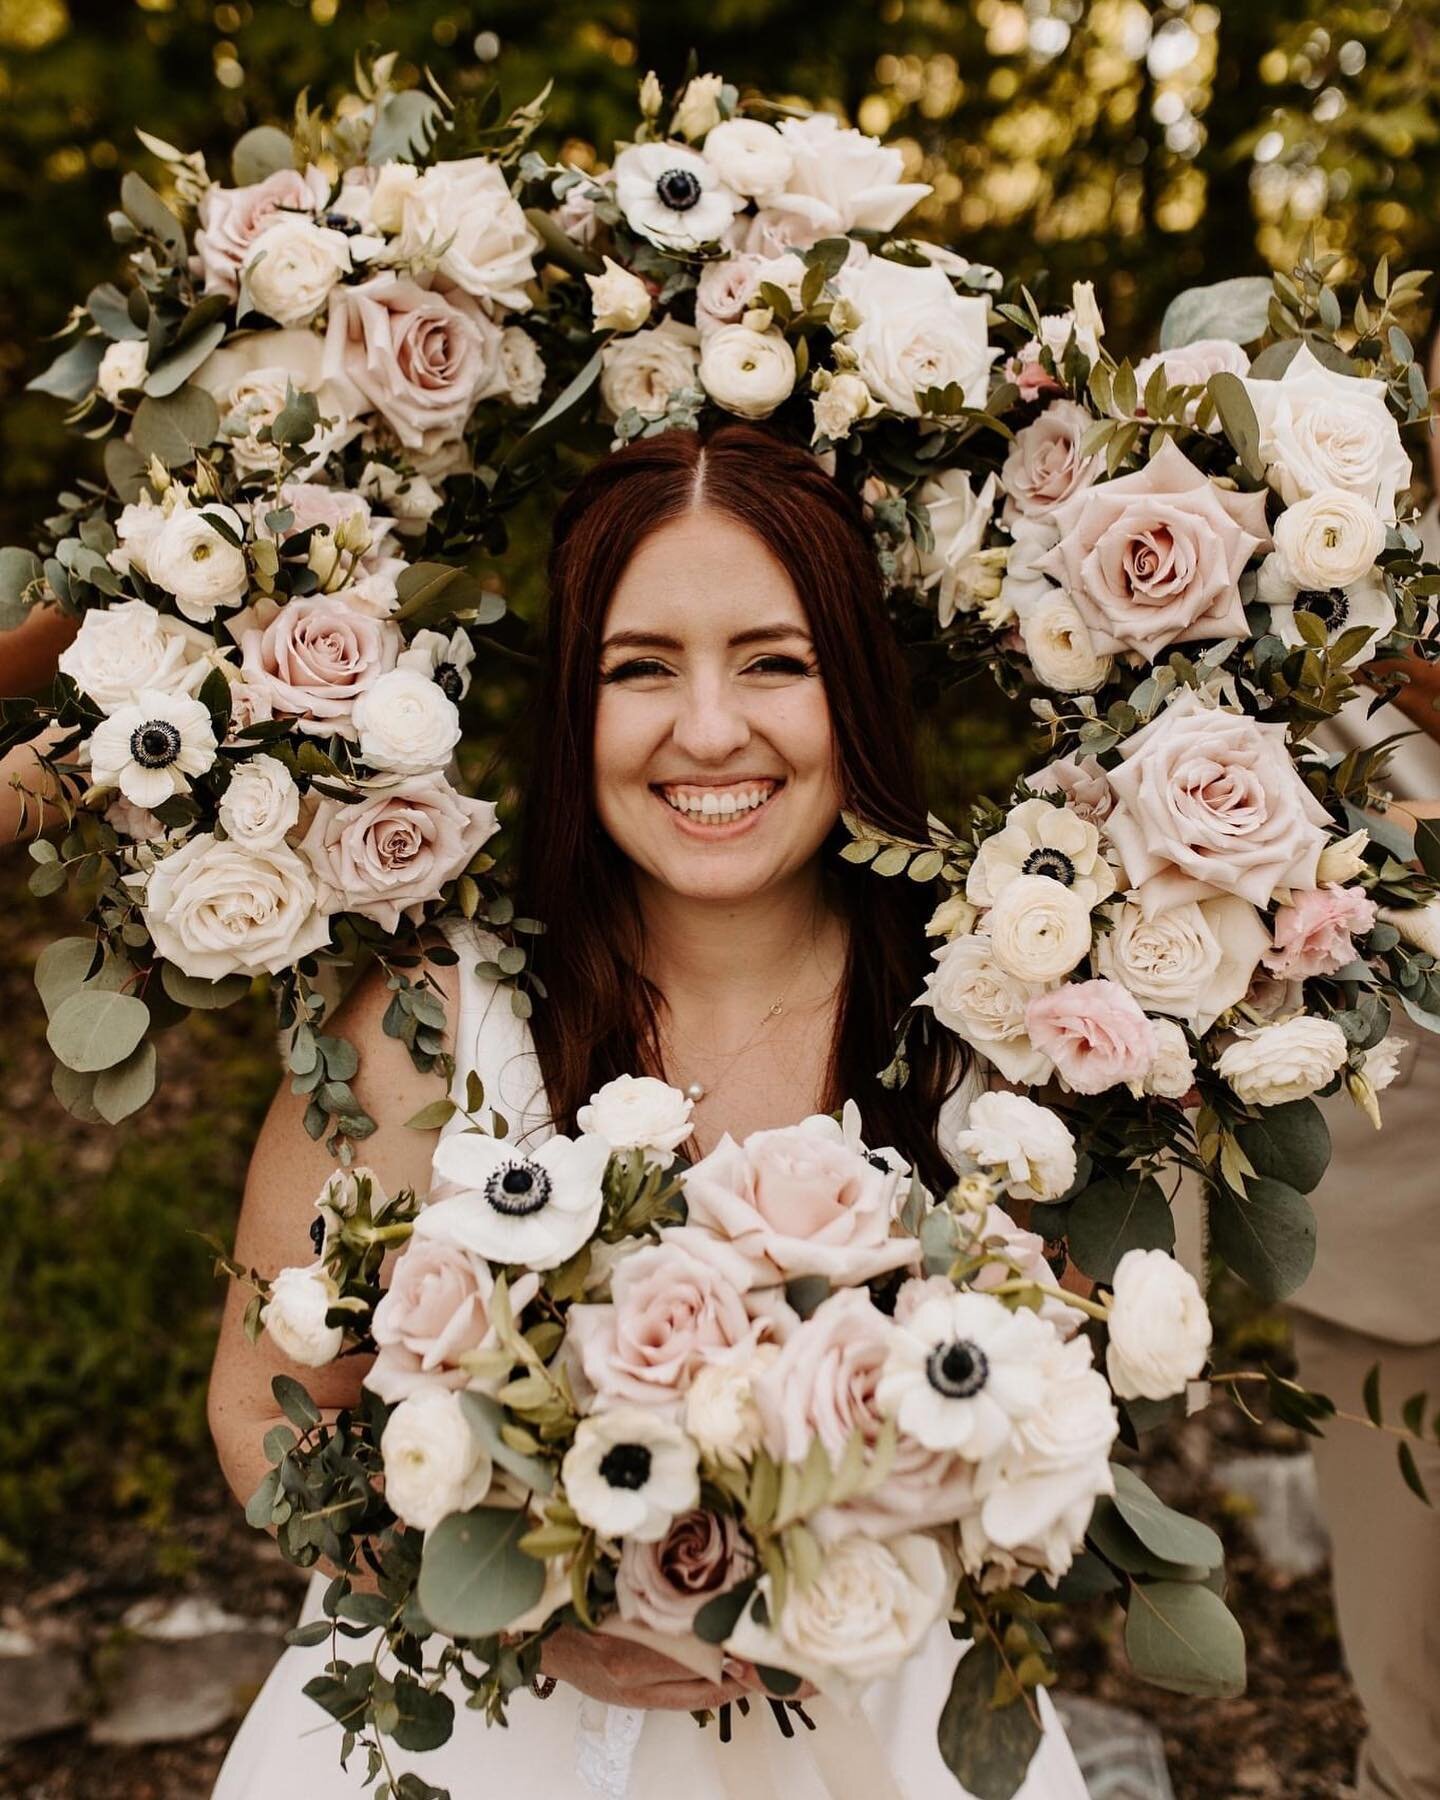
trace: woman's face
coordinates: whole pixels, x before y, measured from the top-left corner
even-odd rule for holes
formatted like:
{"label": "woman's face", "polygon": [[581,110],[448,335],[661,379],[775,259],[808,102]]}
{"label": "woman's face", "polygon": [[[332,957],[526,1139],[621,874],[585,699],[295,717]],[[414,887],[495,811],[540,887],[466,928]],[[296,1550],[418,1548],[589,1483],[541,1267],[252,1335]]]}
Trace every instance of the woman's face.
{"label": "woman's face", "polygon": [[837,818],[841,803],[829,707],[801,602],[785,571],[759,539],[723,514],[701,507],[665,525],[644,541],[617,585],[603,627],[594,751],[597,812],[605,829],[622,852],[660,887],[685,896],[720,901],[742,900],[783,883],[815,858]]}

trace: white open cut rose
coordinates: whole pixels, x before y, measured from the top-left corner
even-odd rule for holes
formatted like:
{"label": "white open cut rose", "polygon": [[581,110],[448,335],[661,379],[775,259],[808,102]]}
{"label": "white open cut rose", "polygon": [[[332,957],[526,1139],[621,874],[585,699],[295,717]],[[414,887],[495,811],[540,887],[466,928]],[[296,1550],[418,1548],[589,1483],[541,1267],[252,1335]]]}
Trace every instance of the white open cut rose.
{"label": "white open cut rose", "polygon": [[194,626],[159,612],[145,601],[133,600],[90,609],[83,614],[77,635],[58,657],[58,666],[94,704],[107,714],[136,701],[143,690],[195,694],[212,666],[213,639]]}
{"label": "white open cut rose", "polygon": [[911,267],[874,255],[857,268],[847,267],[838,280],[843,295],[859,312],[860,322],[849,338],[861,374],[877,400],[899,416],[920,417],[920,393],[957,384],[966,406],[983,406],[988,389],[990,367],[998,353],[987,341],[988,302],[980,297],[957,295],[948,278],[935,266]]}
{"label": "white open cut rose", "polygon": [[329,943],[330,917],[318,908],[315,883],[307,864],[283,843],[261,849],[218,840],[203,832],[157,863],[148,880],[143,915],[157,952],[188,975],[215,981],[232,974],[278,973]]}
{"label": "white open cut rose", "polygon": [[260,1311],[260,1323],[281,1353],[291,1361],[305,1367],[318,1367],[330,1363],[340,1352],[343,1342],[343,1327],[327,1325],[327,1313],[338,1297],[338,1288],[319,1262],[306,1266],[281,1269],[270,1284],[270,1294]]}
{"label": "white open cut rose", "polygon": [[526,312],[532,303],[526,286],[534,277],[534,259],[541,242],[514,198],[500,165],[485,156],[437,161],[406,186],[399,198],[401,226],[392,250],[401,259],[417,259],[456,287],[497,311]]}

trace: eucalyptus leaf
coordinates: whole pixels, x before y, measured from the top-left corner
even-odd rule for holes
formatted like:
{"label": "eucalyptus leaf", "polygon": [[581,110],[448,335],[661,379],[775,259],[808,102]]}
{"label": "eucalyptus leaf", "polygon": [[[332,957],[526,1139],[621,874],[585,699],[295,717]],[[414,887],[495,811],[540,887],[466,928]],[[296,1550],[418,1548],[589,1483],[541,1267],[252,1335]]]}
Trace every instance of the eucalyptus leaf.
{"label": "eucalyptus leaf", "polygon": [[224,320],[217,320],[193,334],[149,371],[144,383],[144,390],[147,395],[158,398],[165,397],[175,392],[224,340],[227,329]]}
{"label": "eucalyptus leaf", "polygon": [[1264,478],[1264,466],[1260,451],[1260,430],[1253,404],[1241,378],[1231,371],[1223,371],[1209,377],[1208,389],[1227,437],[1246,472],[1258,481]]}
{"label": "eucalyptus leaf", "polygon": [[41,373],[26,384],[27,391],[40,392],[72,402],[80,402],[93,390],[100,362],[107,346],[105,340],[96,335],[87,335],[66,349]]}
{"label": "eucalyptus leaf", "polygon": [[94,1104],[93,1093],[96,1075],[78,1073],[58,1063],[52,1070],[51,1083],[55,1096],[68,1114],[84,1124],[98,1124],[104,1122]]}
{"label": "eucalyptus leaf", "polygon": [[232,176],[236,186],[243,187],[257,184],[276,171],[294,168],[294,151],[290,135],[274,126],[262,125],[247,130],[236,142],[231,157]]}
{"label": "eucalyptus leaf", "polygon": [[403,1750],[420,1753],[435,1750],[448,1741],[453,1731],[454,1707],[452,1700],[442,1689],[431,1690],[407,1675],[397,1674],[394,1680],[394,1697],[397,1714],[389,1733]]}
{"label": "eucalyptus leaf", "polygon": [[1200,1583],[1137,1583],[1132,1587],[1125,1632],[1125,1647],[1135,1673],[1156,1686],[1177,1692],[1211,1698],[1229,1698],[1243,1693],[1245,1686],[1245,1647],[1242,1629],[1219,1596]]}
{"label": "eucalyptus leaf", "polygon": [[493,1460],[533,1492],[547,1496],[554,1488],[554,1473],[547,1463],[516,1450],[504,1440],[501,1430],[505,1417],[502,1407],[492,1397],[477,1392],[461,1391],[462,1408],[473,1431],[483,1444]]}
{"label": "eucalyptus leaf", "polygon": [[1312,1192],[1323,1178],[1331,1158],[1331,1138],[1323,1115],[1315,1101],[1307,1098],[1262,1109],[1259,1120],[1239,1126],[1235,1134],[1258,1175],[1281,1181],[1304,1195]]}
{"label": "eucalyptus leaf", "polygon": [[1270,277],[1246,276],[1190,288],[1177,295],[1169,304],[1162,319],[1159,342],[1162,350],[1174,349],[1205,338],[1217,338],[1244,345],[1265,335],[1273,290]]}
{"label": "eucalyptus leaf", "polygon": [[87,298],[86,308],[94,322],[111,340],[143,341],[147,333],[131,317],[126,296],[114,283],[104,282],[93,288]]}
{"label": "eucalyptus leaf", "polygon": [[136,172],[128,171],[123,178],[121,185],[121,204],[125,214],[136,227],[159,240],[173,260],[178,262],[184,258],[186,250],[185,233],[179,221],[149,184]]}
{"label": "eucalyptus leaf", "polygon": [[1213,1569],[1223,1565],[1224,1549],[1218,1536],[1209,1526],[1167,1507],[1132,1470],[1122,1465],[1115,1465],[1113,1471],[1116,1487],[1114,1503],[1121,1516],[1147,1547],[1167,1561]]}
{"label": "eucalyptus leaf", "polygon": [[983,1638],[959,1660],[939,1722],[937,1737],[941,1756],[954,1777],[974,1800],[1011,1800],[1023,1784],[1042,1733],[1024,1699],[998,1706],[994,1704],[995,1687],[1005,1672],[998,1653],[989,1638]]}
{"label": "eucalyptus leaf", "polygon": [[188,383],[164,398],[148,396],[139,403],[131,426],[130,439],[137,453],[146,461],[154,455],[168,468],[180,466],[189,461],[197,448],[204,448],[213,442],[219,431],[219,410],[214,400],[205,390]]}
{"label": "eucalyptus leaf", "polygon": [[96,959],[97,944],[94,938],[67,937],[54,940],[42,950],[36,960],[34,975],[35,986],[48,1016],[52,1015],[60,1003],[84,984]]}
{"label": "eucalyptus leaf", "polygon": [[39,559],[27,549],[12,546],[0,548],[0,630],[14,629],[29,616],[30,608],[25,598],[27,591],[41,578],[42,566]]}
{"label": "eucalyptus leaf", "polygon": [[1314,1214],[1304,1195],[1285,1183],[1264,1177],[1246,1183],[1246,1195],[1243,1199],[1222,1183],[1212,1190],[1210,1220],[1213,1248],[1233,1271],[1267,1301],[1279,1301],[1298,1289],[1309,1274],[1315,1257],[1316,1225]]}
{"label": "eucalyptus leaf", "polygon": [[148,1103],[154,1092],[156,1081],[156,1052],[153,1042],[142,1041],[126,1060],[102,1071],[96,1077],[93,1096],[96,1109],[107,1123],[115,1125]]}
{"label": "eucalyptus leaf", "polygon": [[120,500],[128,505],[139,498],[147,463],[130,442],[121,437],[111,437],[104,446],[103,461],[106,478]]}
{"label": "eucalyptus leaf", "polygon": [[57,1008],[48,1025],[47,1040],[58,1060],[70,1069],[83,1073],[109,1069],[124,1061],[139,1044],[150,1022],[149,1010],[140,999],[123,993],[86,988],[67,997]]}
{"label": "eucalyptus leaf", "polygon": [[603,365],[601,351],[597,351],[504,460],[507,465],[518,466],[529,460],[563,433],[572,418],[583,408],[600,377]]}
{"label": "eucalyptus leaf", "polygon": [[538,1602],[544,1589],[545,1565],[518,1548],[519,1540],[531,1526],[525,1511],[480,1507],[466,1513],[447,1516],[426,1535],[417,1590],[422,1611],[438,1630],[459,1637],[477,1637],[500,1631]]}
{"label": "eucalyptus leaf", "polygon": [[602,274],[604,266],[603,259],[565,233],[552,213],[539,207],[525,209],[526,219],[541,239],[545,258],[573,275]]}
{"label": "eucalyptus leaf", "polygon": [[161,982],[165,993],[178,1005],[197,1011],[221,1010],[233,1004],[249,990],[251,984],[247,977],[234,975],[212,980],[189,975],[168,961],[161,966]]}
{"label": "eucalyptus leaf", "polygon": [[1079,1268],[1093,1279],[1106,1282],[1112,1280],[1120,1259],[1131,1249],[1173,1249],[1175,1238],[1174,1216],[1159,1183],[1151,1176],[1107,1179],[1094,1183],[1077,1196],[1071,1206],[1067,1226],[1069,1253]]}

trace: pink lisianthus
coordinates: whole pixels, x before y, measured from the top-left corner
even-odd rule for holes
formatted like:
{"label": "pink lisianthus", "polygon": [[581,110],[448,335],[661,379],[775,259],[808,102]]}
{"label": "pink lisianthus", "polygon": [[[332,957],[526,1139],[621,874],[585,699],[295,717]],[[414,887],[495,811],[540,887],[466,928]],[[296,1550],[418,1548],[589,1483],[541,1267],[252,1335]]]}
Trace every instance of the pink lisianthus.
{"label": "pink lisianthus", "polygon": [[1145,1077],[1159,1050],[1153,1026],[1132,996],[1120,985],[1104,978],[1067,984],[1032,999],[1026,1008],[1026,1029],[1035,1047],[1052,1060],[1063,1082],[1076,1093],[1095,1094]]}
{"label": "pink lisianthus", "polygon": [[1352,934],[1369,932],[1376,922],[1377,906],[1362,890],[1330,883],[1319,887],[1292,891],[1290,904],[1278,909],[1273,927],[1274,947],[1261,958],[1272,975],[1285,979],[1301,979],[1334,973],[1357,958]]}

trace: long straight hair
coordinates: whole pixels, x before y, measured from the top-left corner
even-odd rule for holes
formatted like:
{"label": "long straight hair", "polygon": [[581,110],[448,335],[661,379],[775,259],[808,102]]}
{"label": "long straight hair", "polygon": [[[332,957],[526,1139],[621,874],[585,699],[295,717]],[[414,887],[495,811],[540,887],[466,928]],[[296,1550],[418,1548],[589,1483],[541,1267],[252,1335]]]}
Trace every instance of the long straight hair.
{"label": "long straight hair", "polygon": [[[603,628],[612,595],[636,550],[651,533],[701,504],[751,530],[789,575],[805,612],[828,702],[844,805],[869,823],[910,840],[926,838],[907,678],[886,612],[879,567],[859,505],[808,452],[755,426],[728,423],[706,434],[677,429],[633,442],[590,469],[563,503],[554,522],[546,667],[536,727],[520,873],[521,905],[548,925],[533,958],[546,992],[532,1020],[540,1066],[558,1130],[573,1130],[575,1113],[597,1087],[621,1073],[660,1073],[659,1018],[665,1000],[644,977],[640,922],[629,862],[600,826],[595,805],[594,737]],[[926,885],[877,878],[835,854],[848,835],[839,823],[823,851],[828,890],[848,925],[847,965],[827,1071],[825,1106],[856,1100],[869,1144],[894,1144],[932,1186],[946,1186],[950,1177],[935,1136],[940,1105],[960,1074],[960,1059],[946,1035],[931,1032],[911,1046],[909,1080],[897,1090],[880,1084],[899,1017],[920,992],[928,961],[923,928],[932,898]]]}

